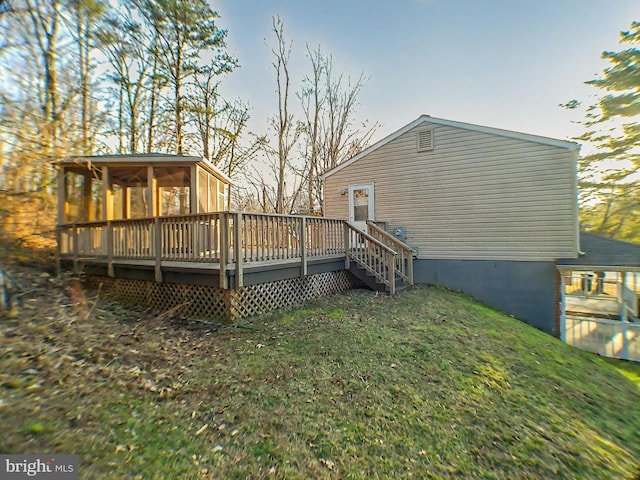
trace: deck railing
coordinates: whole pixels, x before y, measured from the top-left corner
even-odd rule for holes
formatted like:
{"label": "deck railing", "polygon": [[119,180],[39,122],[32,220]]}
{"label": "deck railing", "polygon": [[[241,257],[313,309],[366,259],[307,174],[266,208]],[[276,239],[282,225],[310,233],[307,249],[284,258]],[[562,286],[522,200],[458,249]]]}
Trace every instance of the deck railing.
{"label": "deck railing", "polygon": [[236,268],[236,285],[242,286],[242,270],[244,266],[258,262],[301,261],[303,275],[307,275],[308,258],[345,254],[343,220],[313,217],[237,212],[215,212],[200,214],[106,221],[63,225],[58,228],[59,257],[77,260],[94,258],[103,259],[108,263],[111,273],[113,260],[153,260],[156,264],[156,278],[161,279],[160,263],[168,261],[215,263],[220,264],[221,278],[229,268]]}
{"label": "deck railing", "polygon": [[345,266],[348,268],[351,261],[355,261],[357,265],[373,275],[378,282],[387,286],[390,294],[394,295],[396,287],[396,264],[395,260],[397,252],[374,237],[350,224],[344,221],[345,226],[344,231],[346,251],[346,262]]}
{"label": "deck railing", "polygon": [[367,221],[367,233],[392,249],[397,253],[395,256],[395,267],[396,273],[406,285],[414,285],[413,260],[415,253],[413,249],[385,230],[371,221]]}
{"label": "deck railing", "polygon": [[155,279],[162,281],[162,264],[171,261],[219,264],[221,286],[228,288],[228,270],[235,270],[235,287],[243,286],[243,269],[259,262],[267,263],[300,262],[302,276],[307,275],[309,259],[344,254],[347,264],[354,261],[387,287],[392,294],[396,288],[396,274],[404,283],[413,284],[413,266],[411,249],[371,223],[367,234],[342,220],[319,217],[240,212],[214,212],[209,213],[69,224],[58,227],[59,257],[77,260],[101,259],[107,263],[109,275],[114,275],[114,264],[118,261],[145,261],[155,265]]}

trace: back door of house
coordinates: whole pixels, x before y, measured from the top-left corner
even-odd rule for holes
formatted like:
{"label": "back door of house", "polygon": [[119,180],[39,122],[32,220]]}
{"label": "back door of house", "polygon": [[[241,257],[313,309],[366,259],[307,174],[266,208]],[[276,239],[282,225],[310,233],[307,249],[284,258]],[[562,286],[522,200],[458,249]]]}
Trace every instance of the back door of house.
{"label": "back door of house", "polygon": [[366,220],[374,220],[374,187],[373,183],[368,185],[359,185],[349,186],[348,192],[349,200],[349,220],[353,225],[366,232]]}

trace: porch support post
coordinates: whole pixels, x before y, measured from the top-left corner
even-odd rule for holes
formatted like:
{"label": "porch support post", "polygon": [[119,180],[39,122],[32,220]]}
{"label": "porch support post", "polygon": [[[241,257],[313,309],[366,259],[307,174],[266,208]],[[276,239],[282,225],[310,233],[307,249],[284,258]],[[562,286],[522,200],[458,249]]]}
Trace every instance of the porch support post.
{"label": "porch support post", "polygon": [[111,178],[110,169],[108,166],[104,166],[102,171],[103,189],[103,220],[111,220],[114,218],[113,211],[113,194]]}
{"label": "porch support post", "polygon": [[621,354],[623,359],[628,360],[629,358],[629,348],[627,307],[624,292],[625,287],[626,289],[626,280],[627,272],[625,271],[620,272],[621,277],[620,290],[620,295],[622,300],[621,307],[621,321],[623,341],[622,350]]}
{"label": "porch support post", "polygon": [[89,221],[95,220],[95,213],[93,208],[92,185],[92,176],[90,171],[84,173],[84,189],[83,196],[84,216],[85,216],[84,220]]}
{"label": "porch support post", "polygon": [[560,303],[559,307],[560,311],[560,338],[562,342],[566,343],[566,294],[565,275],[564,271],[560,270]]}
{"label": "porch support post", "polygon": [[190,213],[200,213],[199,208],[199,204],[198,200],[199,192],[198,168],[197,165],[192,165],[190,168],[190,180],[189,184],[190,200]]}
{"label": "porch support post", "polygon": [[129,186],[124,185],[123,190],[123,218],[127,219],[131,218],[131,192]]}
{"label": "porch support post", "polygon": [[233,226],[234,224],[234,247],[235,269],[235,287],[238,288],[244,286],[243,277],[243,260],[244,262],[243,253],[242,237],[243,225],[243,216],[241,212],[238,212],[234,214]]}
{"label": "porch support post", "polygon": [[619,272],[620,278],[618,297],[620,304],[620,319],[623,323],[627,321],[627,308],[625,299],[624,290],[626,287],[626,271],[621,271],[623,272]]}
{"label": "porch support post", "polygon": [[148,213],[149,217],[154,217],[158,215],[158,201],[157,180],[155,176],[154,168],[151,164],[147,168],[147,203]]}
{"label": "porch support post", "polygon": [[59,165],[57,176],[57,225],[62,225],[66,223],[66,216],[68,204],[66,196],[67,192],[66,187],[65,166]]}
{"label": "porch support post", "polygon": [[302,216],[300,224],[301,225],[300,230],[300,234],[299,238],[300,243],[301,265],[301,276],[303,277],[307,276],[308,272],[307,257],[306,234],[306,218]]}

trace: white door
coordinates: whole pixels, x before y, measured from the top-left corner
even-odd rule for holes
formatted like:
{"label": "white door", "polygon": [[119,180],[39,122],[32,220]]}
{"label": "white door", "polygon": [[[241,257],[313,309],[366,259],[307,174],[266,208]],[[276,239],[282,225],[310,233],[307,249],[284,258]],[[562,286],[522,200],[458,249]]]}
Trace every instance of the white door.
{"label": "white door", "polygon": [[370,184],[371,185],[363,185],[349,186],[348,192],[349,198],[349,220],[353,225],[366,232],[366,220],[374,220],[374,185]]}

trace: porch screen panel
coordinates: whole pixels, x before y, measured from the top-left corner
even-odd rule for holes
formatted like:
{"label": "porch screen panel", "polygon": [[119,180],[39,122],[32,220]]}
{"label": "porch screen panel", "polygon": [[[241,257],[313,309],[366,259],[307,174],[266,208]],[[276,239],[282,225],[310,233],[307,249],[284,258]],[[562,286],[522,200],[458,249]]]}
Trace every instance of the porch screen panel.
{"label": "porch screen panel", "polygon": [[199,168],[198,171],[198,178],[199,182],[198,189],[198,212],[210,212],[211,210],[209,202],[209,188],[208,184],[209,180],[209,176],[206,172]]}
{"label": "porch screen panel", "polygon": [[84,197],[83,195],[85,190],[84,186],[85,176],[69,171],[66,174],[66,190],[65,194],[66,198],[66,205],[65,220],[67,223],[87,221],[88,219],[88,212],[85,211],[84,206]]}
{"label": "porch screen panel", "polygon": [[146,193],[147,189],[146,186],[137,186],[135,187],[128,187],[129,193],[129,218],[142,218],[147,217],[148,211],[147,197]]}
{"label": "porch screen panel", "polygon": [[211,211],[220,211],[224,208],[219,208],[217,200],[217,189],[218,179],[212,176],[209,176],[209,206]]}

